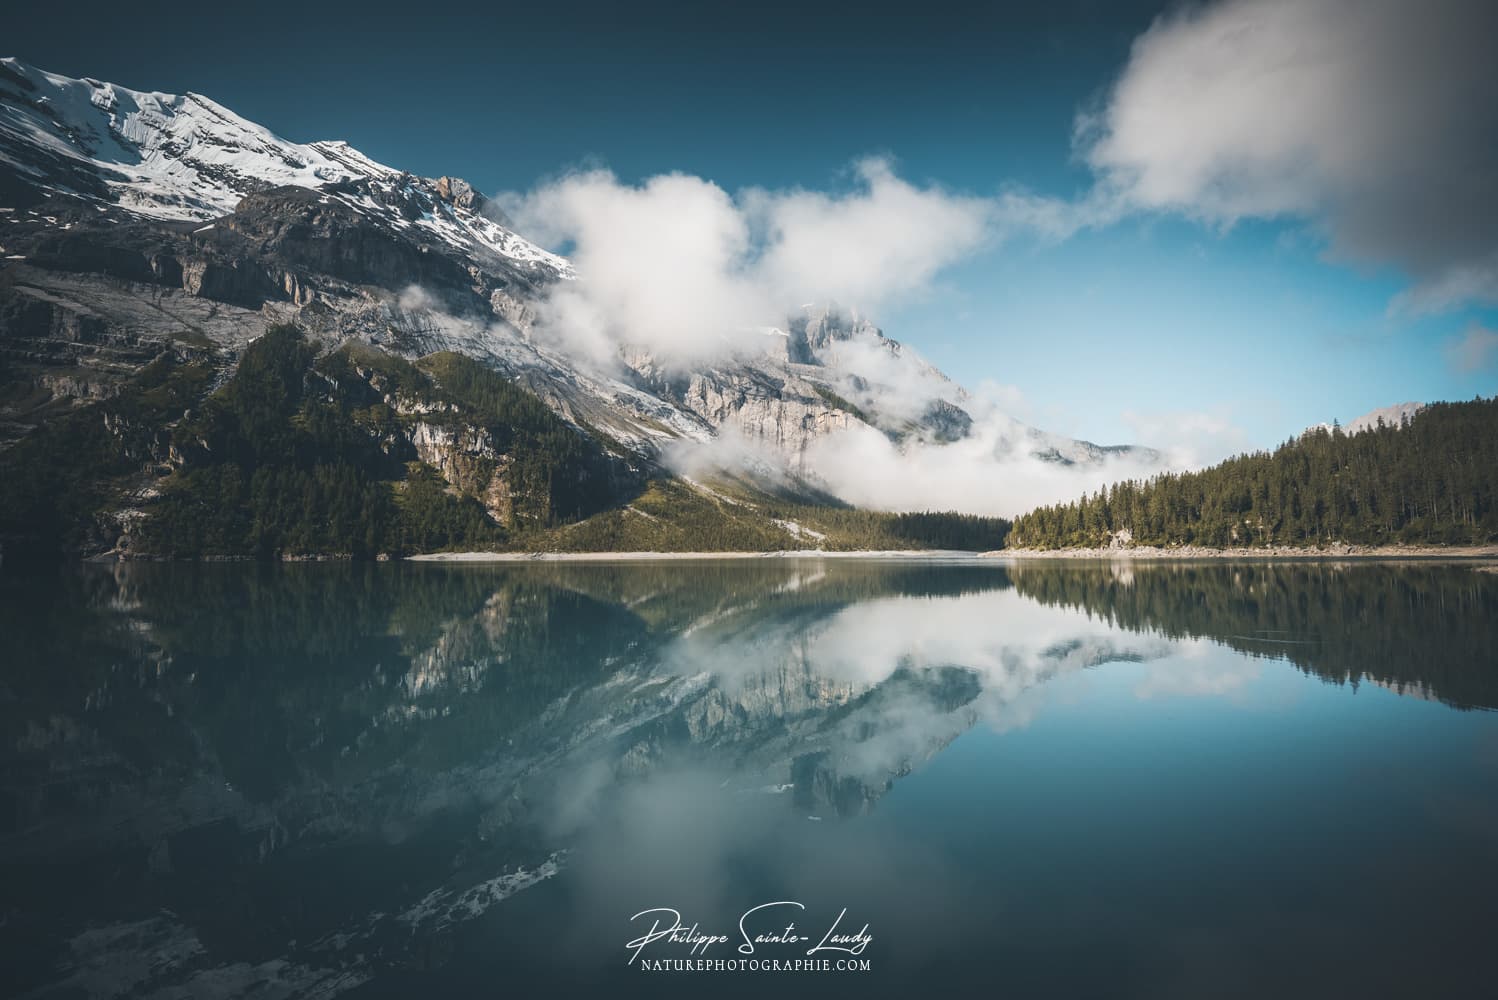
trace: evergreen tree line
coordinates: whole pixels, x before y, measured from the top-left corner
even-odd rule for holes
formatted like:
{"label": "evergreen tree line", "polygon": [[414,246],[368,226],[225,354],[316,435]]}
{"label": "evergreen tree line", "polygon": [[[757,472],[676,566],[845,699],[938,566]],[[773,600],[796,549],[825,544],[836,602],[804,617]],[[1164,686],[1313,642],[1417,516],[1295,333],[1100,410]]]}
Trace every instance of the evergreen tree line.
{"label": "evergreen tree line", "polygon": [[198,403],[209,388],[214,372],[208,362],[184,362],[165,355],[146,366],[119,395],[57,416],[0,453],[0,547],[5,557],[49,557],[106,546],[111,539],[109,525],[101,526],[102,512],[114,502],[120,480],[136,475],[158,449],[161,428]]}
{"label": "evergreen tree line", "polygon": [[[399,431],[402,418],[385,403],[386,392],[429,404],[423,421],[484,428],[498,453],[509,459],[509,484],[517,521],[542,528],[582,517],[609,502],[608,459],[529,392],[466,357],[438,354],[417,364],[367,349],[347,348],[320,360],[297,328],[277,325],[246,349],[233,378],[176,428],[171,439],[184,460],[138,534],[142,550],[166,556],[340,554],[358,557],[461,547],[492,548],[503,544],[519,525],[497,523],[475,497],[452,489],[437,471],[419,461]],[[493,461],[476,473],[484,480],[493,470]]]}
{"label": "evergreen tree line", "polygon": [[1010,531],[1010,522],[1005,518],[936,511],[892,513],[847,507],[815,506],[792,506],[781,511],[769,510],[773,517],[791,520],[824,534],[823,547],[838,549],[920,549],[989,551],[1002,548]]}
{"label": "evergreen tree line", "polygon": [[896,514],[888,529],[895,537],[916,543],[916,547],[925,548],[978,551],[989,551],[1003,548],[1011,526],[1007,519],[950,512],[923,511]]}
{"label": "evergreen tree line", "polygon": [[[231,378],[212,392],[213,365],[162,356],[113,398],[63,415],[0,454],[0,544],[6,555],[55,556],[108,549],[120,538],[119,507],[139,504],[124,546],[137,555],[174,558],[341,555],[359,558],[453,549],[731,551],[800,549],[992,549],[1002,546],[1007,520],[938,513],[895,514],[772,498],[752,488],[735,502],[720,501],[662,473],[641,477],[610,456],[594,438],[567,424],[529,391],[467,357],[443,352],[413,363],[353,342],[322,357],[294,326],[275,326],[246,348]],[[408,437],[414,419],[468,436],[482,430],[497,457],[466,454],[454,482],[420,460]],[[503,462],[507,498],[497,520],[477,497]],[[419,405],[419,418],[394,409],[395,398]]]}
{"label": "evergreen tree line", "polygon": [[1137,545],[1230,547],[1311,546],[1337,542],[1361,544],[1466,544],[1498,541],[1498,402],[1498,398],[1432,404],[1401,424],[1385,424],[1351,435],[1336,427],[1312,430],[1272,451],[1241,455],[1205,470],[1123,482],[1068,503],[1039,508],[1016,519],[1010,538],[1011,546],[1044,549],[1105,546],[1117,540]]}

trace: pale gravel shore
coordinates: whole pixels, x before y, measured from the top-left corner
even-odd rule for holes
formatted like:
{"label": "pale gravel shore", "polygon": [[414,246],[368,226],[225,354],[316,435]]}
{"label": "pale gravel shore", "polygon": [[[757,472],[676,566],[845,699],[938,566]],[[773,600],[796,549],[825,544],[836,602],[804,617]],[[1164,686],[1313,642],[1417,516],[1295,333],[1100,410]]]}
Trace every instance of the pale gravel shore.
{"label": "pale gravel shore", "polygon": [[1142,546],[1127,548],[1086,548],[1052,550],[1008,549],[982,553],[985,558],[1033,559],[1154,560],[1162,561],[1185,560],[1340,560],[1351,559],[1384,560],[1414,559],[1429,560],[1498,560],[1498,545],[1472,546],[1367,546],[1339,544],[1321,548],[1289,547],[1217,549],[1193,546],[1171,547]]}
{"label": "pale gravel shore", "polygon": [[1401,559],[1498,560],[1498,546],[1399,546],[1381,547],[1338,545],[1321,548],[1297,548],[1293,547],[1218,549],[1189,546],[1174,548],[1146,547],[1107,549],[1096,548],[1053,550],[1011,549],[976,552],[952,550],[893,550],[837,551],[811,550],[711,552],[474,552],[428,553],[404,557],[409,561],[444,562],[581,562],[787,559],[983,560],[1119,560],[1123,561],[1248,560],[1335,560],[1356,559],[1379,560]]}
{"label": "pale gravel shore", "polygon": [[980,558],[981,553],[951,550],[868,550],[852,551],[789,550],[785,551],[687,552],[475,552],[429,553],[404,557],[409,561],[452,562],[582,561],[640,561],[776,559],[840,559],[844,558],[901,560],[958,559],[970,560]]}

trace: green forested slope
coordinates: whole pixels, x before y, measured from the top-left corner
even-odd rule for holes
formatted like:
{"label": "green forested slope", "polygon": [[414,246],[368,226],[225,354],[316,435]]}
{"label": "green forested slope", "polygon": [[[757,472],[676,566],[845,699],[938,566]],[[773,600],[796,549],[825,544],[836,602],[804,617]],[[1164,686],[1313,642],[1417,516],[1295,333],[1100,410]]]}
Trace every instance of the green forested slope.
{"label": "green forested slope", "polygon": [[1121,531],[1132,533],[1132,544],[1226,546],[1315,545],[1336,542],[1363,544],[1456,544],[1498,541],[1498,398],[1432,404],[1402,426],[1385,425],[1350,435],[1337,428],[1314,430],[1271,451],[1243,455],[1206,470],[1121,483],[1073,502],[1040,508],[1015,520],[1010,545],[1042,549],[1107,545]]}
{"label": "green forested slope", "polygon": [[111,399],[80,407],[37,429],[0,456],[0,544],[6,556],[71,556],[110,553],[161,558],[341,556],[359,558],[449,550],[581,551],[757,551],[795,549],[998,548],[1009,522],[951,514],[887,514],[769,493],[734,481],[699,490],[594,432],[565,422],[530,391],[465,356],[442,352],[411,362],[353,342],[321,357],[296,327],[278,325],[247,347],[232,375],[215,390],[212,359],[176,360],[165,354]]}

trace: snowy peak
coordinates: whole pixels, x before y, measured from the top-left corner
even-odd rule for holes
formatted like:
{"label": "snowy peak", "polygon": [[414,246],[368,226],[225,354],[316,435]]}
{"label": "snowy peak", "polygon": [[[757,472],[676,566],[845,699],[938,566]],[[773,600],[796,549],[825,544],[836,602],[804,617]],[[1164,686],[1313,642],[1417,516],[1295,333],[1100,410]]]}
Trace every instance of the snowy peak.
{"label": "snowy peak", "polygon": [[330,162],[347,170],[349,176],[388,180],[398,177],[401,172],[373,160],[343,140],[325,140],[311,143],[307,148],[326,158]]}
{"label": "snowy peak", "polygon": [[[68,188],[68,181],[92,168],[119,206],[155,218],[205,221],[229,213],[243,195],[281,185],[312,187],[360,176],[385,177],[397,172],[359,156],[363,169],[356,170],[311,146],[288,142],[205,97],[139,91],[88,78],[76,79],[41,71],[13,59],[3,59],[0,77],[0,157],[43,189]],[[97,195],[96,185],[72,193]]]}
{"label": "snowy peak", "polygon": [[11,194],[13,186],[40,194],[65,194],[112,204],[138,215],[164,220],[208,222],[232,213],[244,196],[287,185],[324,191],[377,220],[472,255],[492,255],[552,277],[572,275],[569,262],[527,242],[485,214],[484,199],[464,181],[446,177],[434,180],[416,177],[379,163],[343,141],[294,143],[200,95],[138,91],[89,78],[77,79],[45,72],[12,58],[0,59],[0,167],[16,176],[0,179],[0,194]]}

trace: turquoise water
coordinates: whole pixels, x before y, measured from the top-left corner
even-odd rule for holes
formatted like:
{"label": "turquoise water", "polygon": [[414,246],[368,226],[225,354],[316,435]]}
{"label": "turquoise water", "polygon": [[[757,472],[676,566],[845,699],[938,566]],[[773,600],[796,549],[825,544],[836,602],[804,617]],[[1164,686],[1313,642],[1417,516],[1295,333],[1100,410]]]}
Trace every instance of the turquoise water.
{"label": "turquoise water", "polygon": [[[134,565],[0,574],[4,977],[18,996],[117,996],[704,995],[907,996],[918,990],[985,996],[1487,996],[1498,973],[1498,713],[1498,576],[1461,566],[1294,563],[1158,565],[756,560],[633,564],[200,566]],[[713,944],[658,940],[629,947],[670,909]],[[806,954],[835,923],[850,950]],[[815,938],[738,950],[748,933]],[[815,959],[854,967],[765,967]]]}

